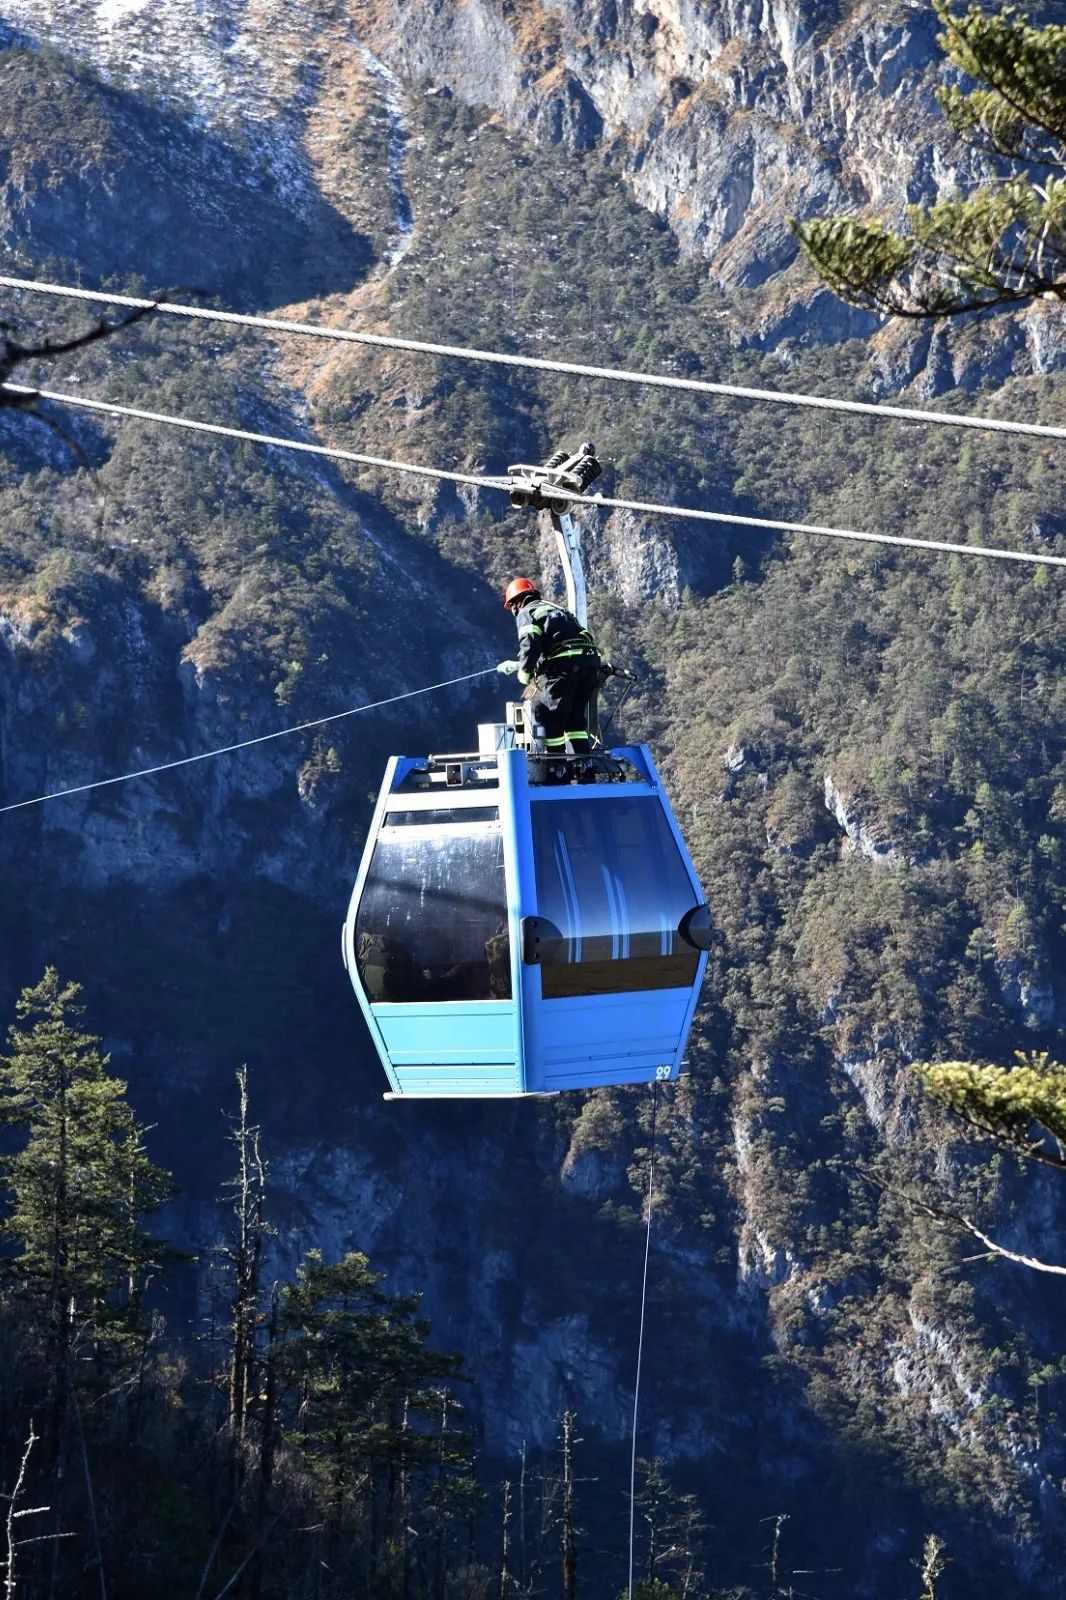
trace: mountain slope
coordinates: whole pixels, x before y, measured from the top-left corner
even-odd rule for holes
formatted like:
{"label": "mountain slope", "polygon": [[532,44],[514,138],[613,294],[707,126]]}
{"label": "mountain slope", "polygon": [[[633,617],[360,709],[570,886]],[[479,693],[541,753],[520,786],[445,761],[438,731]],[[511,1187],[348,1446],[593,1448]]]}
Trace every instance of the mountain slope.
{"label": "mountain slope", "polygon": [[[905,1064],[927,1052],[1062,1045],[1063,586],[1041,573],[616,517],[591,532],[596,624],[611,652],[649,672],[626,731],[655,741],[723,934],[693,1050],[693,1075],[664,1108],[642,1449],[667,1455],[713,1511],[715,1579],[750,1584],[769,1514],[793,1512],[795,1566],[840,1567],[826,1594],[902,1593],[927,1528],[942,1528],[956,1556],[952,1594],[1061,1592],[1059,1292],[978,1263],[959,1270],[951,1243],[859,1176],[872,1163],[893,1186],[927,1175],[965,1191],[1012,1237],[1052,1256],[1064,1222],[1054,1183],[985,1171],[918,1096]],[[219,8],[212,28],[191,5],[46,7],[20,0],[5,13],[25,37],[5,58],[5,228],[22,264],[67,263],[363,325],[777,386],[872,394],[937,368],[941,385],[1015,372],[993,401],[1006,414],[1061,418],[1061,380],[1035,374],[1039,315],[939,340],[830,342],[858,327],[777,274],[737,300],[807,168],[778,151],[820,127],[841,143],[873,94],[877,113],[862,130],[894,196],[909,176],[885,123],[933,72],[920,15],[901,7],[907,48],[864,6],[803,38],[796,9],[766,7],[766,29],[727,8],[643,8],[385,7]],[[510,1471],[524,1438],[547,1455],[564,1406],[575,1405],[603,1481],[588,1493],[598,1525],[623,1486],[637,1308],[646,1098],[620,1093],[544,1107],[380,1108],[381,1081],[336,960],[336,929],[386,753],[463,745],[500,696],[492,678],[468,692],[337,726],[326,741],[285,743],[4,820],[3,1002],[51,960],[86,984],[94,1014],[184,1190],[171,1226],[199,1248],[213,1240],[225,1154],[217,1121],[234,1065],[246,1058],[270,1149],[282,1266],[308,1245],[369,1248],[402,1286],[423,1288],[438,1338],[470,1354],[490,1470]],[[81,425],[95,480],[38,424],[25,424],[0,485],[0,780],[4,802],[222,743],[483,667],[511,646],[495,587],[512,569],[551,567],[526,520],[472,496],[146,428]],[[781,412],[148,322],[56,375],[93,393],[428,461],[494,468],[590,430],[622,493],[880,529],[1063,549],[1061,459],[1033,445]],[[710,223],[744,187],[744,118],[777,150],[729,223]],[[164,21],[181,55],[173,102],[151,103]],[[673,161],[702,221],[687,227],[653,175]],[[94,70],[24,46],[44,26]],[[616,1592],[618,1568],[588,1560],[592,1593]],[[612,112],[611,93],[639,49],[646,64]],[[670,87],[674,66],[706,72],[690,95]],[[176,1325],[198,1289],[177,1280],[170,1293]],[[51,325],[55,307],[24,297],[18,315]],[[472,28],[492,69],[473,81]],[[927,123],[906,130],[935,168]],[[831,67],[864,52],[866,78]]]}

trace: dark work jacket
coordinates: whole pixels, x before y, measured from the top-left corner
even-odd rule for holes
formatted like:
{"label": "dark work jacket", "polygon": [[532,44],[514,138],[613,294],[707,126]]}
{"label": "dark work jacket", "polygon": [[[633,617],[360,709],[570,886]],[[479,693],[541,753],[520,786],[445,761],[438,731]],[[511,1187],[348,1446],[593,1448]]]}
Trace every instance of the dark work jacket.
{"label": "dark work jacket", "polygon": [[566,670],[566,663],[582,658],[599,657],[594,638],[567,609],[548,601],[533,598],[517,611],[519,681],[526,686],[538,673],[543,675],[553,670],[555,663],[560,671]]}

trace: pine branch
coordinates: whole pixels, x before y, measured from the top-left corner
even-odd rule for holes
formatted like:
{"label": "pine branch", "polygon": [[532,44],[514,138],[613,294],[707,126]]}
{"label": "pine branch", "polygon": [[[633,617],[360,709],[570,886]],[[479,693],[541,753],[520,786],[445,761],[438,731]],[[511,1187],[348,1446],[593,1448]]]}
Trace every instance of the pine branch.
{"label": "pine branch", "polygon": [[[1063,1141],[1066,1131],[1066,1069],[1044,1052],[1017,1055],[1012,1067],[961,1061],[914,1064],[929,1092],[970,1131],[993,1141],[1001,1151],[1066,1171]],[[1056,1148],[1048,1149],[1045,1139],[1054,1139]],[[1040,1130],[1038,1137],[1032,1137],[1034,1126]]]}
{"label": "pine branch", "polygon": [[789,222],[816,275],[841,299],[883,315],[914,320],[939,320],[1047,298],[1066,302],[1066,184],[1048,168],[1066,171],[1066,27],[1051,25],[1035,30],[1011,7],[994,17],[974,5],[962,16],[953,15],[949,0],[935,0],[935,9],[946,30],[939,40],[956,67],[989,87],[945,88],[939,97],[942,111],[958,134],[1013,161],[1036,156],[1045,173],[1039,183],[1027,173],[989,183],[966,196],[906,208],[909,231],[905,236],[880,223],[840,217]]}
{"label": "pine branch", "polygon": [[997,17],[991,18],[975,6],[963,17],[954,17],[946,0],[936,0],[935,9],[947,32],[939,40],[953,62],[971,75],[982,79],[1023,122],[1038,128],[1056,142],[1061,142],[1066,131],[1060,122],[1053,121],[1046,112],[1040,96],[1034,92],[1026,99],[1020,98],[1017,75],[1010,79],[1001,71],[1005,55],[980,47],[991,43],[1004,43],[1012,37],[1018,48],[1011,59],[1017,61],[1023,44],[1032,44],[1040,33],[1050,43],[1058,39],[1061,29],[1032,30],[1018,14],[1014,7],[1009,6]]}

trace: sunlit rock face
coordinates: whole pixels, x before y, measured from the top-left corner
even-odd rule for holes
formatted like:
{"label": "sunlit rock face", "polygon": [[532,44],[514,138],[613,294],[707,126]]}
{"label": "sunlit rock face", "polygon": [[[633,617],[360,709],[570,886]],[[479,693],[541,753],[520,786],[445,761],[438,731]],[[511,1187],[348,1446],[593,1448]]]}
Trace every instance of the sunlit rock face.
{"label": "sunlit rock face", "polygon": [[[879,320],[820,290],[798,259],[789,219],[857,209],[893,219],[908,202],[933,199],[979,174],[980,160],[955,141],[935,106],[935,89],[942,76],[933,11],[921,0],[882,5],[853,0],[537,0],[516,7],[497,0],[328,0],[298,10],[280,0],[200,6],[193,0],[10,0],[0,32],[10,42],[68,48],[93,67],[118,97],[150,95],[170,138],[153,140],[189,192],[190,228],[159,237],[154,255],[163,282],[198,282],[181,242],[201,244],[209,289],[236,299],[292,303],[353,288],[367,273],[372,244],[389,265],[407,254],[416,226],[404,184],[409,96],[444,91],[492,113],[531,143],[599,154],[736,302],[732,330],[741,343],[776,349],[787,339],[824,343],[876,334]],[[1064,359],[1058,326],[1036,314],[953,358],[910,330],[901,349],[878,361],[878,384],[888,393],[920,376],[926,394],[998,380],[1011,370],[1056,370]],[[95,228],[112,237],[108,207],[80,192],[76,172],[59,184],[9,183],[5,209],[19,215],[33,199],[35,230],[57,256],[74,211],[88,248]],[[379,195],[368,193],[363,137],[389,143],[385,182],[392,215],[384,229]],[[237,271],[210,270],[214,229],[229,225]],[[151,204],[130,181],[123,204],[151,228]],[[139,129],[127,132],[134,170]]]}
{"label": "sunlit rock face", "polygon": [[[933,105],[935,21],[926,5],[908,1],[888,8],[842,0],[828,6],[811,0],[542,0],[515,8],[497,0],[358,0],[295,10],[281,0],[225,1],[206,10],[191,0],[76,0],[59,8],[44,0],[11,0],[4,25],[9,37],[75,49],[117,90],[150,91],[208,139],[235,142],[261,177],[265,195],[323,228],[315,210],[326,200],[349,219],[360,210],[358,172],[342,155],[347,130],[373,106],[387,119],[394,146],[395,251],[410,233],[401,179],[405,93],[445,87],[470,104],[487,108],[535,143],[562,144],[578,153],[598,148],[628,183],[636,199],[671,227],[684,250],[703,257],[720,285],[743,292],[766,284],[794,264],[796,249],[787,220],[832,208],[870,206],[882,215],[953,185],[963,168]],[[819,293],[805,280],[761,327],[760,341],[802,333],[829,339],[870,333],[877,324]]]}
{"label": "sunlit rock face", "polygon": [[[887,214],[953,185],[966,161],[936,121],[935,20],[926,5],[815,4],[768,0],[665,0],[620,4],[612,0],[558,0],[512,10],[496,0],[477,0],[458,8],[444,0],[414,6],[394,1],[366,9],[375,45],[407,79],[446,85],[470,104],[487,106],[536,140],[562,141],[577,152],[597,145],[627,179],[637,200],[668,224],[685,250],[704,257],[722,287],[750,291],[791,266],[796,254],[788,217],[865,205]],[[825,339],[869,333],[876,324],[803,284],[804,310],[777,307],[774,320]]]}

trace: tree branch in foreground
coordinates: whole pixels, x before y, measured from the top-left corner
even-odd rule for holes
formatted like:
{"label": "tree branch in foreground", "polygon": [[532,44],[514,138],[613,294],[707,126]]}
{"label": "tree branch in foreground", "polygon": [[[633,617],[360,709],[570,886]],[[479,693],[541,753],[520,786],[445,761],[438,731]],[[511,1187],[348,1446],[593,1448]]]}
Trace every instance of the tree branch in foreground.
{"label": "tree branch in foreground", "polygon": [[38,394],[12,394],[3,388],[20,366],[30,362],[51,360],[59,356],[83,349],[128,328],[156,310],[154,303],[151,307],[138,307],[114,323],[102,318],[87,331],[64,340],[48,340],[33,346],[20,344],[11,337],[12,325],[0,320],[0,409],[18,410],[28,414],[45,426],[75,455],[81,465],[92,470],[80,446],[68,431],[38,408]]}
{"label": "tree branch in foreground", "polygon": [[15,1556],[17,1547],[14,1527],[15,1519],[21,1514],[18,1508],[18,1502],[24,1485],[29,1459],[38,1437],[35,1433],[32,1420],[29,1426],[29,1432],[14,1488],[10,1496],[6,1522],[6,1545],[5,1582],[4,1588],[5,1600],[11,1600],[15,1590]]}
{"label": "tree branch in foreground", "polygon": [[958,1061],[915,1063],[914,1068],[935,1098],[959,1119],[971,1134],[991,1140],[1001,1151],[1066,1171],[1066,1068],[1045,1052],[1016,1052],[1014,1066]]}
{"label": "tree branch in foreground", "polygon": [[958,137],[1014,166],[1013,175],[996,174],[966,195],[954,194],[906,208],[905,230],[853,217],[790,219],[791,228],[815,273],[840,299],[886,316],[926,319],[944,318],[1043,299],[1066,302],[1066,138],[1066,24],[1034,26],[1010,4],[996,14],[975,3],[959,14],[950,0],[932,0],[945,31],[938,37],[950,63],[965,77],[964,83],[945,86],[937,95],[941,108]]}
{"label": "tree branch in foreground", "polygon": [[[17,367],[29,361],[46,360],[81,349],[121,331],[157,310],[154,303],[151,307],[137,307],[118,321],[110,322],[103,317],[89,330],[65,340],[47,340],[36,346],[21,345],[10,337],[12,326],[6,322],[0,322],[0,384],[6,383]],[[22,409],[27,403],[26,397],[0,394],[0,403]]]}
{"label": "tree branch in foreground", "polygon": [[935,1205],[912,1192],[901,1190],[891,1186],[868,1168],[858,1167],[859,1175],[874,1187],[912,1209],[943,1225],[953,1227],[968,1233],[982,1243],[988,1253],[1042,1273],[1066,1277],[1066,1266],[1052,1263],[1011,1250],[992,1239],[972,1219],[960,1212]]}

